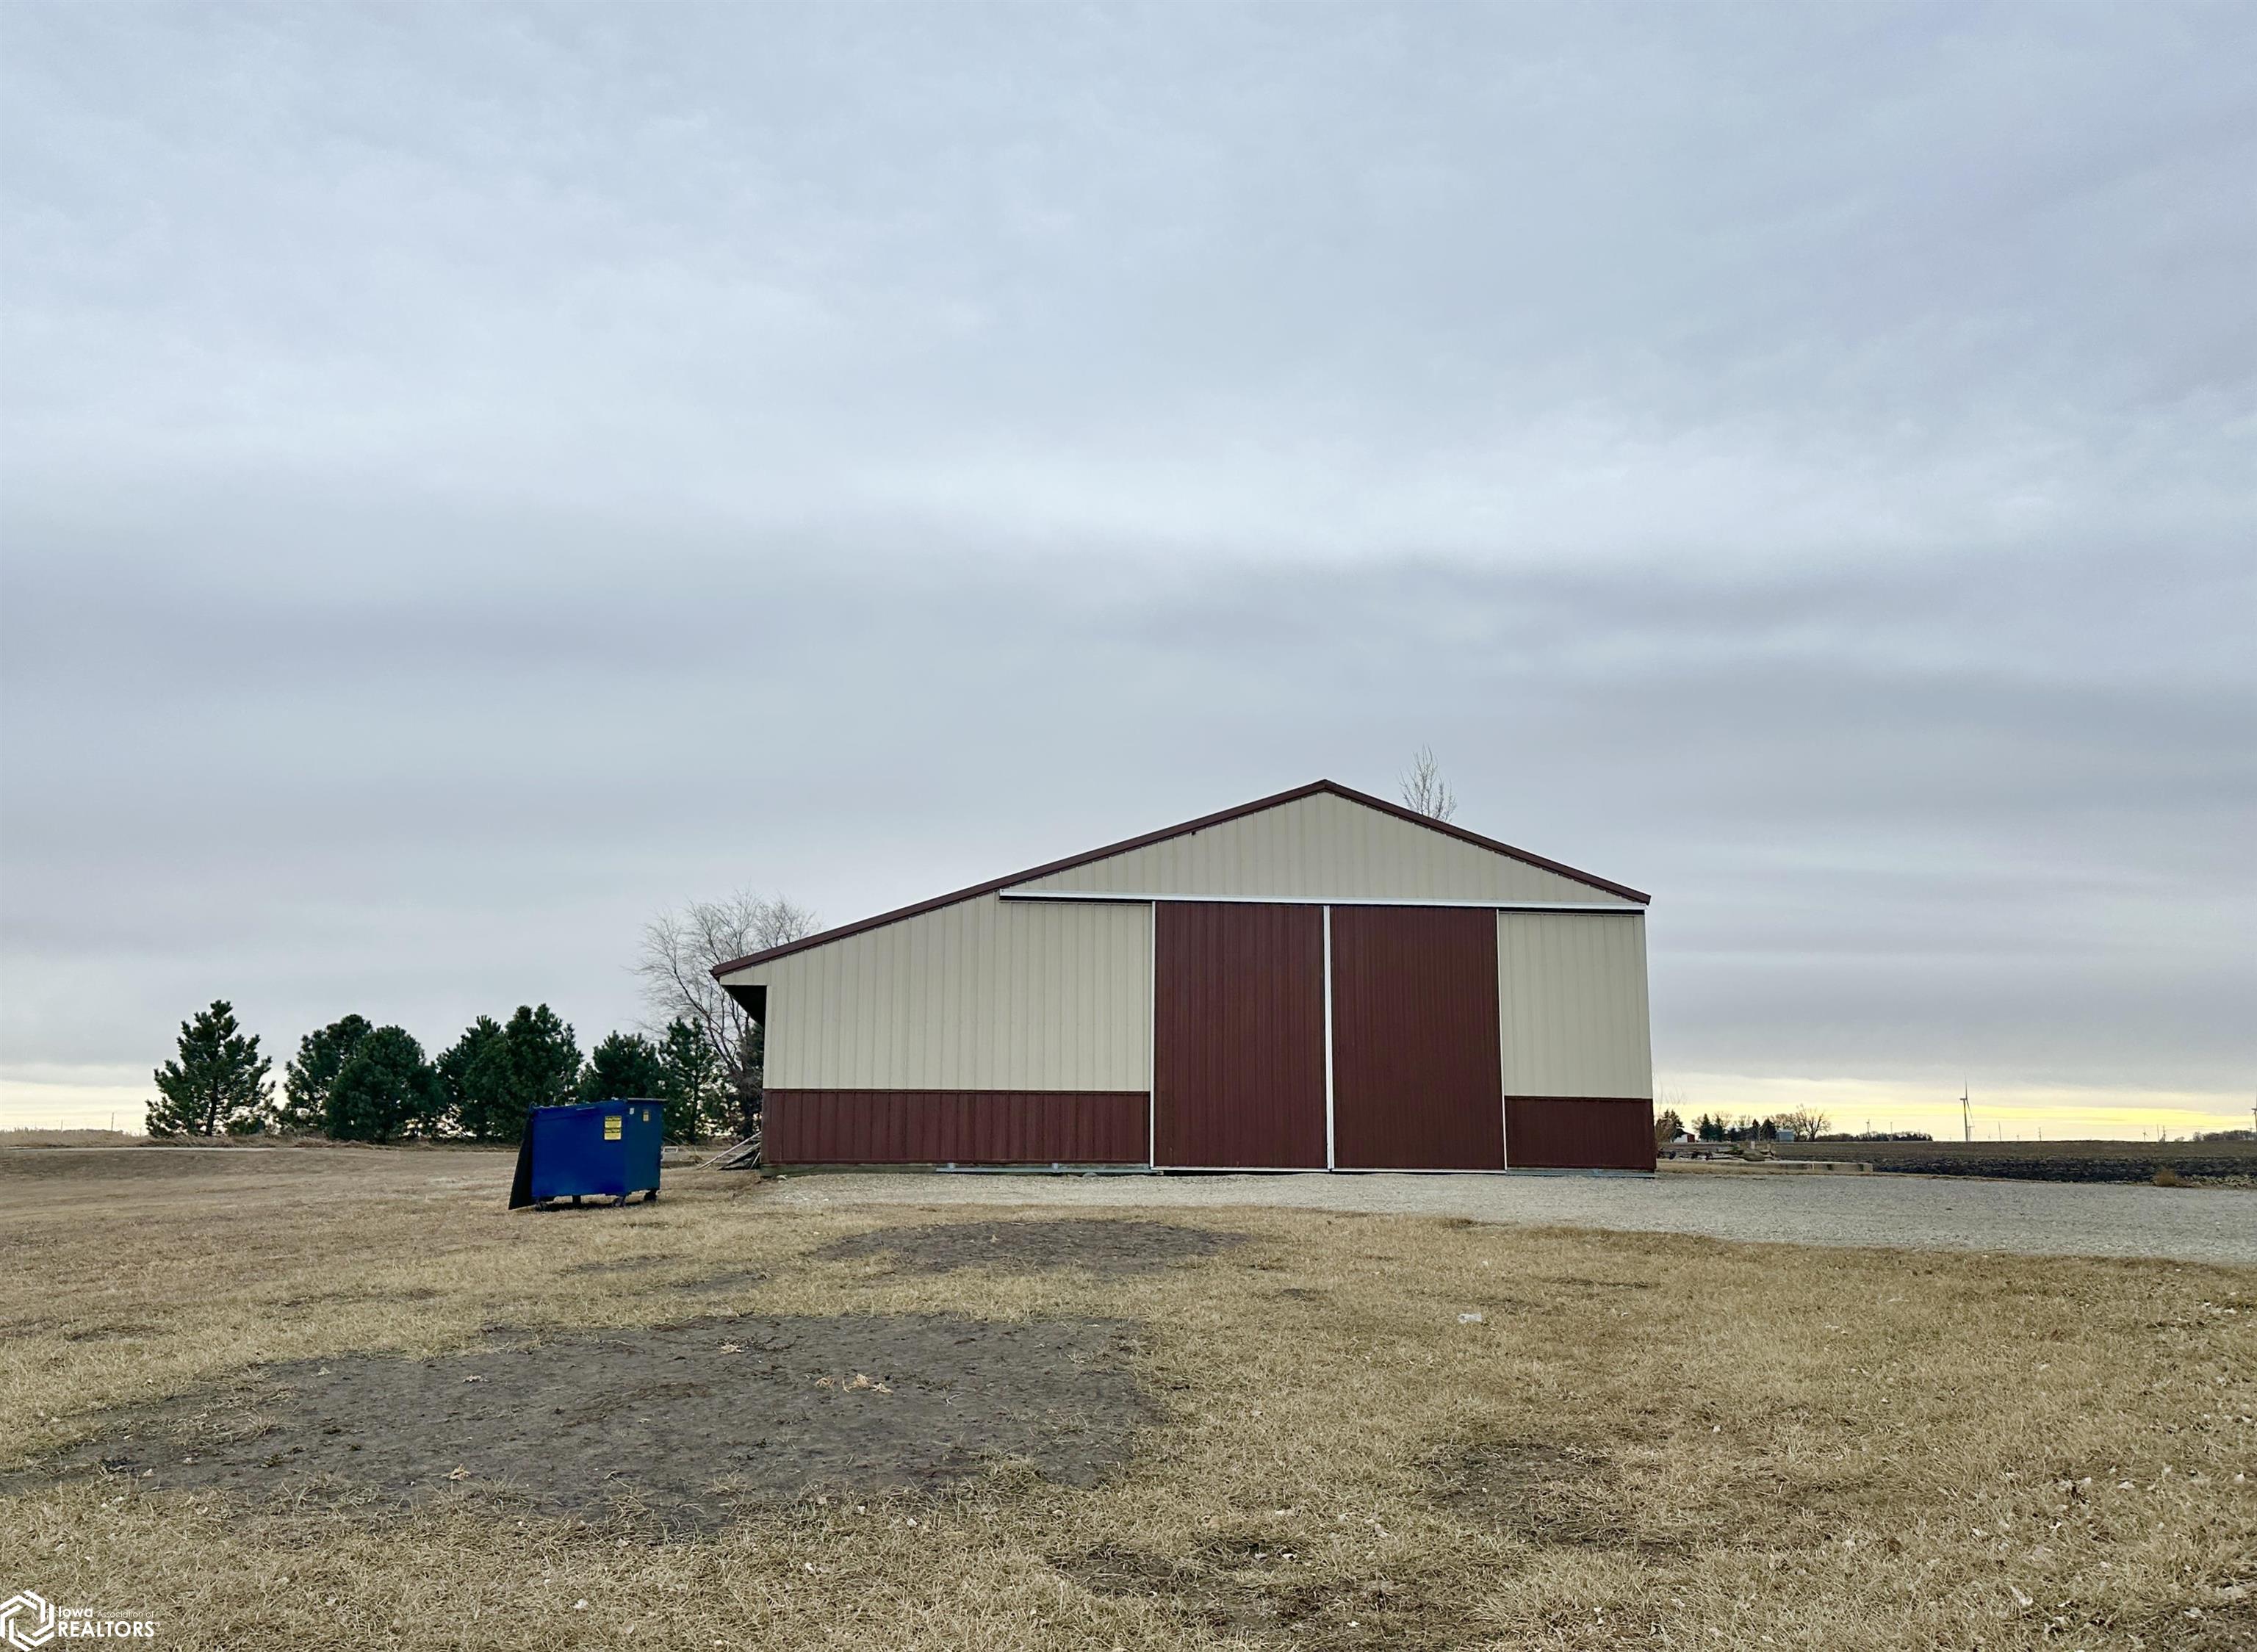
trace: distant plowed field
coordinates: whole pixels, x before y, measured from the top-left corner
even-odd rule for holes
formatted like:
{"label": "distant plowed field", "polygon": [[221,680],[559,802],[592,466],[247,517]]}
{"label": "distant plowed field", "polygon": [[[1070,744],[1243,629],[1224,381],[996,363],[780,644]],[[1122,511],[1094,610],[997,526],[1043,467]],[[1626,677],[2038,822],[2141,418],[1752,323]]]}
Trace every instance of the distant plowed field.
{"label": "distant plowed field", "polygon": [[2190,1183],[2257,1185],[2257,1142],[2151,1142],[2086,1140],[2083,1141],[1930,1142],[1822,1142],[1779,1146],[1779,1157],[1824,1159],[1854,1158],[1871,1162],[1877,1170],[2027,1180],[2097,1182],[2148,1182],[2166,1167]]}

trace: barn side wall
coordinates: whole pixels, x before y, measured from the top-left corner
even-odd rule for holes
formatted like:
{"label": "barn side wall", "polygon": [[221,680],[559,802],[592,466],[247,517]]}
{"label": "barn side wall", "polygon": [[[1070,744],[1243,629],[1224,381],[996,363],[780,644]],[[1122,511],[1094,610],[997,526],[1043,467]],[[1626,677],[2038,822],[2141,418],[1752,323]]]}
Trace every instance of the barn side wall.
{"label": "barn side wall", "polygon": [[765,1082],[769,1091],[1146,1092],[1150,1084],[1151,916],[1145,905],[1007,902],[987,894],[731,974],[727,985],[768,986]]}
{"label": "barn side wall", "polygon": [[1535,1098],[1652,1098],[1652,1077],[1643,914],[1514,913],[1497,914],[1500,1020],[1504,1095]]}
{"label": "barn side wall", "polygon": [[1638,908],[1637,904],[1606,891],[1330,794],[1319,794],[1016,886],[1015,891],[1298,900],[1523,902]]}

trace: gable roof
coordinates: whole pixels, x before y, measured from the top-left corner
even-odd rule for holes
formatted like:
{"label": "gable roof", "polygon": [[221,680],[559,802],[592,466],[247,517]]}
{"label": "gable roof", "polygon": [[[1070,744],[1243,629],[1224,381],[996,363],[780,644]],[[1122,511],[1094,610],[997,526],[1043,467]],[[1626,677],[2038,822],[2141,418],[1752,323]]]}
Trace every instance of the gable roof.
{"label": "gable roof", "polygon": [[1320,780],[1287,791],[820,932],[713,966],[714,978],[825,944],[915,916],[1187,835],[1319,794],[1329,794],[1644,906],[1650,902],[1650,895],[1327,780]]}

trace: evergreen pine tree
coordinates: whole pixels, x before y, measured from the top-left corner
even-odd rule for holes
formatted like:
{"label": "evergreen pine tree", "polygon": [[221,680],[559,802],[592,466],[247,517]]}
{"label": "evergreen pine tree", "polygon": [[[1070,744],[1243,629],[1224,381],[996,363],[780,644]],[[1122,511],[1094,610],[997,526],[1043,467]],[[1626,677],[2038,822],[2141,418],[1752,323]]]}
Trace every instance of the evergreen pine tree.
{"label": "evergreen pine tree", "polygon": [[527,1113],[532,1107],[564,1105],[574,1100],[582,1063],[573,1029],[545,1005],[520,1007],[506,1024],[482,1041],[462,1073],[461,1081],[471,1101],[463,1110],[464,1123],[483,1140],[514,1141],[522,1136]]}
{"label": "evergreen pine tree", "polygon": [[434,1064],[427,1062],[422,1070],[424,1077],[417,1081],[407,1124],[408,1133],[425,1140],[437,1140],[456,1133],[459,1127],[453,1096]]}
{"label": "evergreen pine tree", "polygon": [[663,1098],[667,1076],[658,1048],[640,1034],[613,1033],[592,1049],[578,1083],[578,1098],[584,1102],[626,1098]]}
{"label": "evergreen pine tree", "polygon": [[494,1106],[494,1093],[501,1075],[499,1066],[478,1067],[479,1057],[503,1034],[499,1023],[482,1014],[435,1063],[446,1094],[454,1124],[479,1140],[494,1139],[487,1125]]}
{"label": "evergreen pine tree", "polygon": [[400,1137],[417,1121],[445,1112],[445,1091],[436,1073],[427,1062],[421,1044],[402,1028],[390,1026],[371,1029],[358,1041],[328,1089],[325,1119],[327,1133],[337,1140],[390,1141]]}
{"label": "evergreen pine tree", "polygon": [[176,1057],[154,1070],[152,1077],[159,1096],[147,1104],[147,1130],[151,1135],[244,1133],[258,1130],[272,1103],[271,1062],[259,1055],[258,1037],[241,1034],[230,1003],[220,999],[180,1027]]}
{"label": "evergreen pine tree", "polygon": [[728,1076],[710,1041],[692,1023],[678,1019],[669,1025],[657,1049],[665,1078],[660,1093],[666,1101],[665,1133],[668,1140],[685,1142],[702,1140],[729,1119],[731,1091]]}
{"label": "evergreen pine tree", "polygon": [[279,1127],[291,1132],[315,1132],[325,1129],[329,1090],[354,1048],[373,1028],[365,1017],[350,1014],[301,1038],[296,1057],[286,1066],[283,1102],[276,1115]]}

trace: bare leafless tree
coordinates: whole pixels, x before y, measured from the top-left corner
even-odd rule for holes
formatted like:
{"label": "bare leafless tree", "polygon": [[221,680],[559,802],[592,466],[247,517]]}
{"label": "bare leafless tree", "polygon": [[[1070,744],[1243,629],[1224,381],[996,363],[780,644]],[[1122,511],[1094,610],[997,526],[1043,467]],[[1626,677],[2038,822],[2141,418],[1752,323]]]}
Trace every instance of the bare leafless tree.
{"label": "bare leafless tree", "polygon": [[1415,812],[1440,821],[1448,821],[1456,814],[1457,799],[1442,778],[1438,763],[1431,748],[1424,745],[1414,754],[1412,767],[1401,781],[1402,801]]}
{"label": "bare leafless tree", "polygon": [[1802,1109],[1780,1113],[1775,1117],[1774,1123],[1789,1129],[1794,1140],[1801,1141],[1814,1141],[1832,1129],[1832,1122],[1827,1114],[1815,1110]]}
{"label": "bare leafless tree", "polygon": [[812,934],[817,922],[814,912],[782,897],[766,898],[742,890],[723,901],[697,902],[649,922],[634,970],[640,980],[652,1030],[659,1032],[676,1020],[688,1021],[707,1041],[727,1077],[743,1131],[749,1135],[756,1127],[761,1097],[762,1028],[711,974],[715,966]]}

